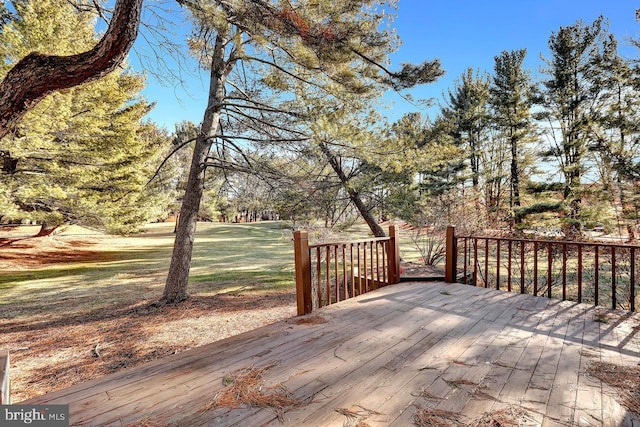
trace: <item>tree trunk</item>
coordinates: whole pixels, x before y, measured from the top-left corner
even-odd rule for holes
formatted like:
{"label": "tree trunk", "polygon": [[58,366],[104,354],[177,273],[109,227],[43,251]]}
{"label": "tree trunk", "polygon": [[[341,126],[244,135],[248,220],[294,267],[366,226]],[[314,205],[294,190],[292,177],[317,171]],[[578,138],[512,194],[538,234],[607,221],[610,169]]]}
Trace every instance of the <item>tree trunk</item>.
{"label": "tree trunk", "polygon": [[34,237],[45,237],[51,235],[59,226],[48,227],[46,222],[42,222],[41,227],[39,231]]}
{"label": "tree trunk", "polygon": [[[511,196],[510,203],[512,212],[519,209],[521,205],[519,185],[518,155],[518,140],[514,137],[515,131],[513,128],[511,131],[510,143],[511,147],[511,168],[510,166]],[[521,217],[515,217],[515,224],[519,226],[521,223]]]}
{"label": "tree trunk", "polygon": [[32,52],[21,60],[9,71],[0,85],[0,138],[4,137],[16,126],[23,116],[45,97],[52,92],[72,87],[104,76],[114,70],[125,58],[137,36],[143,0],[118,0],[109,26],[101,40],[89,51],[71,56],[60,56],[48,55]]}
{"label": "tree trunk", "polygon": [[169,303],[174,303],[182,301],[188,298],[187,289],[199,208],[204,188],[205,172],[205,163],[211,147],[212,139],[217,131],[224,94],[224,82],[232,67],[231,63],[225,63],[224,54],[225,36],[219,33],[216,38],[212,60],[208,103],[196,141],[183,201],[179,215],[179,219],[170,267],[163,294],[162,301]]}
{"label": "tree trunk", "polygon": [[344,172],[340,163],[334,154],[325,143],[320,142],[319,147],[324,154],[335,173],[338,175],[343,187],[347,192],[352,202],[356,207],[374,235],[376,237],[386,237],[385,232],[372,215],[371,210],[367,208],[357,192],[349,185],[348,178]]}
{"label": "tree trunk", "polygon": [[13,175],[17,171],[18,159],[12,157],[10,151],[0,150],[0,158],[2,158],[2,168],[1,170],[3,174]]}

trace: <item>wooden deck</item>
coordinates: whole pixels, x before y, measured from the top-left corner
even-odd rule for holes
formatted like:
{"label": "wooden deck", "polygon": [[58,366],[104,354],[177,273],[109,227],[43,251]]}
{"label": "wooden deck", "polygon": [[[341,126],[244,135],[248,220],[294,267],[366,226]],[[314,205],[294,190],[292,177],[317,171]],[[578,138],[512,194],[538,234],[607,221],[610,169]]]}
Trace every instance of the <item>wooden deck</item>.
{"label": "wooden deck", "polygon": [[[611,312],[606,323],[595,321],[595,307],[454,284],[432,283],[406,283],[390,286],[314,312],[311,316],[326,320],[322,323],[301,324],[297,317],[134,368],[24,402],[32,404],[70,404],[71,425],[121,425],[238,426],[282,425],[273,410],[263,408],[205,409],[223,387],[223,378],[243,368],[278,364],[265,372],[264,387],[282,384],[298,398],[308,399],[307,405],[284,412],[284,426],[329,426],[356,425],[359,420],[371,426],[410,426],[419,407],[457,412],[468,422],[484,414],[513,404],[527,408],[530,418],[525,425],[640,426],[640,422],[617,403],[615,390],[586,374],[588,364],[597,360],[635,367],[640,360],[640,314]],[[336,411],[341,408],[352,412],[350,418]]]}

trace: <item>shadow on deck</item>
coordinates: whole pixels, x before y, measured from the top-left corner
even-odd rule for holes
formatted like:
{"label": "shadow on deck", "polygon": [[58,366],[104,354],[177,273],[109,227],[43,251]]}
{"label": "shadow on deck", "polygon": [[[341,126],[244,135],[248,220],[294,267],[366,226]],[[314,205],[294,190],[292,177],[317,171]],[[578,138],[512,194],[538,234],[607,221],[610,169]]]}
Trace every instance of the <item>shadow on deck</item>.
{"label": "shadow on deck", "polygon": [[[410,426],[419,407],[456,413],[466,422],[512,405],[527,409],[527,425],[586,425],[627,426],[640,425],[640,421],[618,404],[615,391],[586,373],[590,362],[603,361],[626,366],[637,366],[640,355],[640,314],[607,311],[604,324],[603,309],[585,305],[456,284],[430,283],[404,283],[383,288],[319,310],[308,316],[316,320],[303,323],[296,317],[170,357],[49,394],[23,403],[36,404],[70,404],[71,425],[195,425],[238,426],[278,425],[305,426],[356,425],[360,421],[370,426]],[[272,409],[255,407],[208,409],[215,396],[224,388],[223,380],[242,368],[274,366],[264,372],[264,387],[282,385],[305,404],[285,412],[280,420]]]}

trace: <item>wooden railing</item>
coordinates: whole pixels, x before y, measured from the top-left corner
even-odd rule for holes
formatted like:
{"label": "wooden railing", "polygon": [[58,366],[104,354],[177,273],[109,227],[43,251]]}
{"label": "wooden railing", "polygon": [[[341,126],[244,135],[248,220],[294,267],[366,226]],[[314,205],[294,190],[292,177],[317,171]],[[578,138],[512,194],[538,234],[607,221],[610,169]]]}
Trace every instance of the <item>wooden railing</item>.
{"label": "wooden railing", "polygon": [[524,239],[471,236],[456,236],[454,227],[448,227],[447,232],[447,250],[445,272],[445,282],[458,282],[548,297],[607,306],[616,309],[635,311],[638,303],[636,269],[640,247],[627,244]]}
{"label": "wooden railing", "polygon": [[10,404],[10,390],[9,367],[9,351],[7,350],[0,349],[0,405],[6,405]]}
{"label": "wooden railing", "polygon": [[297,305],[298,316],[311,313],[313,309],[329,305],[370,291],[386,285],[398,283],[400,274],[397,229],[393,225],[389,227],[389,237],[355,241],[317,244],[310,245],[308,239],[308,231],[294,231],[294,241]]}

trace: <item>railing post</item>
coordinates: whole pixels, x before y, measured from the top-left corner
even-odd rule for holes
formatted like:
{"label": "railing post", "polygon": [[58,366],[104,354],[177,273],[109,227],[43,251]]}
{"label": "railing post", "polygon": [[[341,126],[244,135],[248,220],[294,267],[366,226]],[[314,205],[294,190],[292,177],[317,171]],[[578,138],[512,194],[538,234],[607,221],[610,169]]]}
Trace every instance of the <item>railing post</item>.
{"label": "railing post", "polygon": [[9,361],[9,351],[0,349],[0,405],[10,405],[10,384]]}
{"label": "railing post", "polygon": [[311,284],[311,266],[309,253],[308,232],[302,230],[294,231],[294,247],[295,269],[296,290],[297,304],[297,315],[303,315],[311,313],[312,309]]}
{"label": "railing post", "polygon": [[456,283],[457,267],[457,249],[455,233],[455,226],[448,226],[446,230],[446,244],[445,267],[445,282],[450,283]]}
{"label": "railing post", "polygon": [[389,225],[389,238],[390,236],[389,247],[388,261],[389,271],[389,284],[396,284],[400,282],[400,266],[399,237],[397,233],[397,229],[396,225]]}

